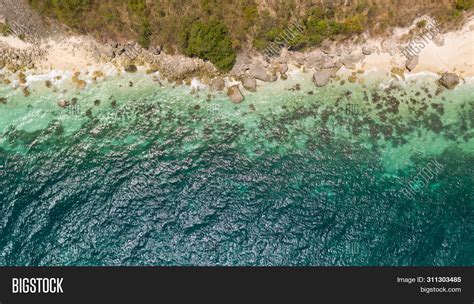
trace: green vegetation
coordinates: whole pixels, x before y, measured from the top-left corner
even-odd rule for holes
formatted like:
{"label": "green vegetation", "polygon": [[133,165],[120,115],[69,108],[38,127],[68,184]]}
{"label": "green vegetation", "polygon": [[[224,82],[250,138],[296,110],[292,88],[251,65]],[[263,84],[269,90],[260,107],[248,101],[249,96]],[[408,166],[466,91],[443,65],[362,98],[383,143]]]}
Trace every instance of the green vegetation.
{"label": "green vegetation", "polygon": [[419,28],[423,28],[427,25],[427,21],[423,19],[423,20],[418,21],[416,24],[417,27]]}
{"label": "green vegetation", "polygon": [[226,26],[215,19],[212,19],[208,22],[196,21],[192,23],[191,27],[186,29],[183,36],[183,40],[182,49],[187,56],[196,56],[203,59],[208,60],[215,64],[216,67],[222,70],[230,70],[234,65],[236,57],[235,51],[232,47],[232,42],[228,34],[228,30]]}
{"label": "green vegetation", "polygon": [[[317,6],[311,9],[302,17],[303,23],[303,30],[296,29],[292,28],[290,23],[285,20],[281,20],[271,16],[268,12],[264,12],[258,34],[254,40],[254,46],[259,50],[264,50],[271,42],[279,43],[282,39],[286,46],[296,50],[319,45],[326,39],[340,39],[361,33],[367,29],[367,17],[362,13],[358,13],[354,10],[354,14],[348,14],[344,19],[336,18],[336,10],[332,8],[324,8]],[[288,35],[288,29],[292,29],[292,34]],[[358,10],[362,9],[359,6]]]}
{"label": "green vegetation", "polygon": [[[473,10],[474,0],[456,0],[444,2],[425,0],[416,1],[408,0],[359,0],[347,1],[347,5],[338,5],[331,1],[291,0],[266,1],[265,7],[257,0],[65,0],[28,0],[32,7],[43,15],[54,18],[80,33],[91,33],[101,39],[134,40],[146,48],[153,45],[163,46],[165,52],[170,53],[178,52],[212,61],[219,69],[228,70],[235,61],[235,54],[241,49],[251,46],[262,52],[270,43],[283,44],[294,50],[299,50],[319,45],[326,40],[340,40],[356,36],[367,30],[376,35],[382,35],[389,29],[396,26],[407,26],[422,12],[434,17],[441,25],[447,26],[458,23],[468,10]],[[288,30],[295,21],[302,25],[302,29],[293,32],[288,40]],[[416,26],[424,27],[421,20]],[[403,6],[403,14],[399,11]]]}
{"label": "green vegetation", "polygon": [[149,21],[147,20],[149,19],[144,19],[141,24],[140,27],[139,35],[138,40],[139,44],[144,48],[149,48],[150,44],[150,40],[152,33]]}
{"label": "green vegetation", "polygon": [[471,9],[474,5],[474,0],[456,0],[456,1],[455,5],[456,9],[461,10],[467,10]]}
{"label": "green vegetation", "polygon": [[139,15],[144,13],[146,10],[146,0],[128,0],[127,3],[127,7],[132,13],[137,14]]}
{"label": "green vegetation", "polygon": [[260,14],[259,23],[256,28],[255,33],[255,37],[253,41],[253,44],[256,49],[260,51],[264,50],[264,49],[280,35],[283,30],[283,26],[275,17],[271,15],[269,11],[265,10]]}
{"label": "green vegetation", "polygon": [[92,0],[29,0],[31,5],[42,13],[54,15],[56,17],[62,22],[69,26],[73,26],[79,23],[84,22],[83,18],[85,13],[89,11],[92,7]]}
{"label": "green vegetation", "polygon": [[10,27],[6,24],[0,23],[0,36],[9,36],[7,35],[11,34],[11,30]]}

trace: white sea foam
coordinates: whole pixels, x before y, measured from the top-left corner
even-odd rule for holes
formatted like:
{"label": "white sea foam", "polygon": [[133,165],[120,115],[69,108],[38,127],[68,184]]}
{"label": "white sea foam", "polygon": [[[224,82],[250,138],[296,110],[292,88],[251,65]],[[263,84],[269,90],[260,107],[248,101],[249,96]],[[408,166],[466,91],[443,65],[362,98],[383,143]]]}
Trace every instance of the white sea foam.
{"label": "white sea foam", "polygon": [[205,89],[207,86],[200,81],[199,79],[195,78],[193,78],[190,85],[191,89]]}
{"label": "white sea foam", "polygon": [[36,82],[40,82],[50,80],[53,85],[58,86],[62,84],[66,78],[70,78],[73,74],[72,71],[55,70],[51,70],[51,71],[47,73],[34,75],[34,74],[27,75],[26,78],[27,85],[30,85]]}
{"label": "white sea foam", "polygon": [[301,74],[301,73],[300,69],[295,67],[291,65],[290,65],[288,70],[287,75],[290,76],[294,77]]}
{"label": "white sea foam", "polygon": [[420,71],[422,72],[411,73],[407,73],[405,74],[405,78],[408,79],[424,77],[428,76],[431,77],[438,78],[439,76],[438,74],[433,72],[427,71]]}

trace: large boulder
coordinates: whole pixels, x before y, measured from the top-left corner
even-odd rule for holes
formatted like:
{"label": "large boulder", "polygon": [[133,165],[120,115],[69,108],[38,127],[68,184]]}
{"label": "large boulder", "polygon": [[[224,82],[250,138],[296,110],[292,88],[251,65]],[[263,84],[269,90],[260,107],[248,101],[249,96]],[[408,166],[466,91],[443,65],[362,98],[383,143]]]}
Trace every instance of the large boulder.
{"label": "large boulder", "polygon": [[133,73],[137,72],[137,67],[135,65],[131,64],[129,65],[127,65],[124,69],[125,71],[129,73]]}
{"label": "large boulder", "polygon": [[447,72],[446,74],[445,72],[439,80],[439,83],[445,87],[449,89],[453,89],[455,87],[459,84],[460,80],[459,76],[453,73],[451,73]]}
{"label": "large boulder", "polygon": [[110,46],[106,46],[104,50],[105,56],[112,59],[113,58],[115,58],[115,48],[114,48]]}
{"label": "large boulder", "polygon": [[100,127],[96,127],[90,131],[90,134],[94,136],[96,136],[100,134],[101,130],[101,128]]}
{"label": "large boulder", "polygon": [[227,95],[230,99],[232,102],[237,104],[242,102],[245,99],[238,86],[239,85],[232,85],[234,86],[229,87],[227,94]]}
{"label": "large boulder", "polygon": [[319,50],[317,50],[306,54],[306,60],[299,64],[306,66],[310,68],[317,68],[321,66],[327,59],[327,57],[324,53]]}
{"label": "large boulder", "polygon": [[403,68],[399,67],[392,67],[391,72],[393,77],[394,77],[405,80],[405,70]]}
{"label": "large boulder", "polygon": [[115,49],[115,55],[117,55],[118,56],[123,54],[124,52],[125,54],[126,49],[124,45],[120,44],[119,43]]}
{"label": "large boulder", "polygon": [[331,57],[333,57],[335,55],[335,51],[331,42],[327,40],[323,42],[321,48],[320,47],[321,52],[322,52],[327,55]]}
{"label": "large boulder", "polygon": [[347,56],[343,58],[342,57],[341,61],[344,66],[348,69],[356,69],[355,62],[351,56]]}
{"label": "large boulder", "polygon": [[214,78],[211,83],[211,89],[215,91],[222,91],[225,87],[225,82],[223,78],[221,77],[216,77],[218,78]]}
{"label": "large boulder", "polygon": [[373,48],[366,46],[365,45],[362,49],[362,53],[365,55],[371,55],[373,52]]}
{"label": "large boulder", "polygon": [[161,53],[162,48],[159,46],[153,45],[155,46],[151,46],[150,48],[150,52],[154,55],[160,55]]}
{"label": "large boulder", "polygon": [[288,65],[286,64],[282,64],[279,66],[279,70],[280,74],[286,74],[288,70]]}
{"label": "large boulder", "polygon": [[324,63],[323,61],[322,68],[325,69],[331,69],[337,67],[339,64],[339,68],[340,66],[339,62],[336,62],[330,59],[327,59]]}
{"label": "large boulder", "polygon": [[258,62],[256,62],[251,66],[249,71],[251,75],[257,79],[258,79],[265,82],[269,80],[269,76],[266,71],[265,67],[260,63]]}
{"label": "large boulder", "polygon": [[333,71],[329,69],[323,69],[325,70],[316,71],[313,75],[313,82],[314,82],[316,86],[321,87],[326,85],[329,81],[333,74]]}
{"label": "large boulder", "polygon": [[230,72],[231,75],[240,76],[244,75],[247,71],[251,65],[252,62],[248,54],[244,52],[241,52],[237,54],[236,61],[231,71]]}
{"label": "large boulder", "polygon": [[406,65],[405,65],[408,70],[411,71],[415,68],[418,63],[418,56],[412,56],[411,58],[406,61]]}
{"label": "large boulder", "polygon": [[109,46],[114,49],[118,47],[119,45],[119,43],[115,40],[110,40],[108,43]]}
{"label": "large boulder", "polygon": [[278,80],[278,78],[277,74],[271,74],[268,79],[269,82],[274,82]]}
{"label": "large boulder", "polygon": [[360,62],[364,57],[364,54],[356,55],[351,54],[353,55],[348,55],[344,57],[341,59],[341,63],[348,69],[355,69],[356,67],[356,63]]}
{"label": "large boulder", "polygon": [[255,78],[251,77],[245,77],[242,82],[243,87],[247,90],[252,92],[256,92],[257,90],[257,84]]}
{"label": "large boulder", "polygon": [[434,44],[438,46],[439,47],[444,46],[445,42],[445,40],[443,36],[441,35],[436,35],[433,39]]}
{"label": "large boulder", "polygon": [[66,100],[62,99],[58,101],[57,104],[59,106],[63,108],[67,107],[69,104],[70,103]]}

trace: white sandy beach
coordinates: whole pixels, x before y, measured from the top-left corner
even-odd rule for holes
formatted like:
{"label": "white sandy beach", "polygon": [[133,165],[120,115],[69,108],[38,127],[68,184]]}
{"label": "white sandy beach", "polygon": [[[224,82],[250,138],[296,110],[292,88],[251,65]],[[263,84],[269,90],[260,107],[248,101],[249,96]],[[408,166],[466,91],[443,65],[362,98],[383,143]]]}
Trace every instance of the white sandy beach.
{"label": "white sandy beach", "polygon": [[[462,77],[474,77],[474,18],[464,25],[460,31],[450,32],[441,34],[444,40],[444,44],[440,46],[436,45],[433,41],[429,41],[419,54],[419,63],[411,73],[427,72],[431,72],[439,74],[446,72],[452,72],[456,73]],[[389,72],[394,66],[399,67],[404,67],[406,59],[400,51],[392,56],[387,53],[375,52],[364,59],[361,66],[368,70],[375,68],[380,71]],[[381,47],[382,39],[368,41],[367,45],[374,47]],[[396,39],[409,31],[409,27],[405,29],[400,29],[392,39]]]}
{"label": "white sandy beach", "polygon": [[[11,36],[6,37],[0,37],[0,45],[15,49],[41,48],[47,52],[42,62],[35,62],[35,74],[47,73],[53,70],[74,71],[101,70],[107,62],[100,54],[104,46],[90,37],[82,36],[73,36],[62,38],[50,38],[39,45],[33,45]],[[438,45],[431,41],[419,52],[419,62],[411,73],[430,72],[440,74],[446,72],[453,72],[464,78],[474,76],[474,18],[470,19],[461,30],[441,34],[445,44]],[[360,53],[363,46],[368,46],[376,50],[371,54],[366,56],[361,62],[357,63],[357,68],[366,71],[376,71],[380,73],[389,75],[392,68],[397,67],[404,68],[407,59],[398,51],[391,54],[382,51],[387,42],[398,47],[402,36],[415,26],[416,19],[411,27],[394,29],[392,36],[384,39],[370,39],[362,45],[357,46],[352,49]]]}

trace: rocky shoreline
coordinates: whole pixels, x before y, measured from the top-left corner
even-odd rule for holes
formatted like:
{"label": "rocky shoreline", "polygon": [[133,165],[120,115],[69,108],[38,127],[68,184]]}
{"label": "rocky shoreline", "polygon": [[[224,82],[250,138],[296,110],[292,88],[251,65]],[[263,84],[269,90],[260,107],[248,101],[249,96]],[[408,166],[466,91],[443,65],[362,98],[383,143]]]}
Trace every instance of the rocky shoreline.
{"label": "rocky shoreline", "polygon": [[[393,35],[384,39],[373,39],[366,34],[348,41],[340,42],[325,42],[320,48],[307,52],[293,52],[283,49],[279,57],[266,58],[256,53],[240,53],[232,70],[227,73],[221,73],[210,63],[197,58],[191,58],[181,55],[164,54],[159,47],[144,49],[134,42],[103,41],[99,42],[90,37],[72,37],[59,34],[31,42],[25,42],[15,37],[4,37],[0,42],[0,79],[4,84],[11,85],[14,79],[18,80],[18,86],[25,86],[24,76],[27,71],[36,74],[46,73],[55,68],[66,68],[75,72],[71,80],[80,90],[87,85],[79,77],[81,69],[92,66],[96,67],[95,78],[103,76],[100,66],[106,64],[112,64],[119,70],[130,73],[138,72],[137,66],[144,66],[147,74],[152,74],[158,83],[163,80],[177,84],[190,84],[193,78],[199,79],[201,83],[210,87],[214,91],[224,91],[232,102],[237,103],[244,101],[245,94],[255,92],[262,83],[288,80],[290,69],[298,69],[304,72],[313,74],[313,81],[316,87],[322,87],[333,81],[343,80],[362,83],[362,74],[372,68],[384,71],[387,77],[403,79],[405,73],[417,71],[424,54],[409,57],[402,55],[410,36],[416,38],[415,20],[412,27],[396,30]],[[452,89],[461,82],[463,77],[471,77],[474,69],[468,52],[468,57],[460,58],[468,63],[465,71],[455,70],[462,62],[443,67],[439,65],[432,69],[420,67],[419,71],[430,71],[440,74],[439,83],[448,89]],[[474,28],[474,19],[471,18],[459,33],[434,33],[425,47],[438,48],[440,55],[444,48],[446,35],[466,35],[472,39]],[[62,59],[61,65],[55,63]]]}

